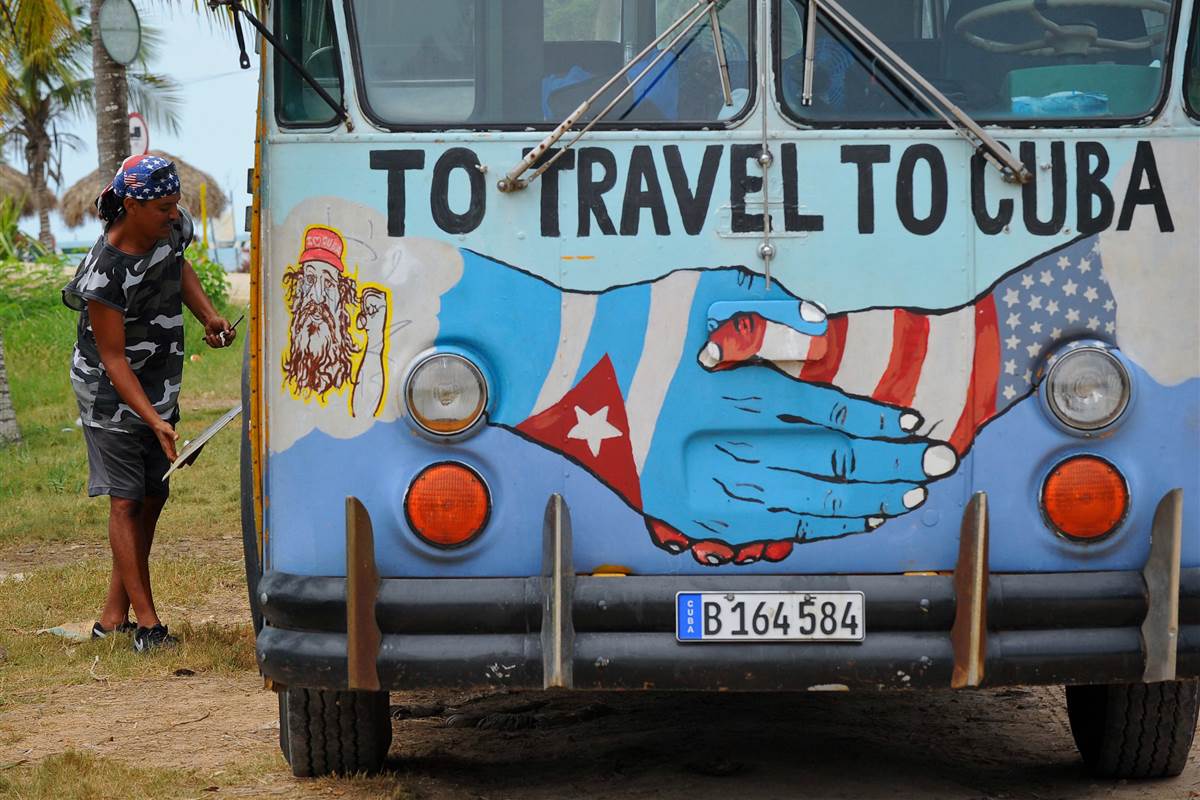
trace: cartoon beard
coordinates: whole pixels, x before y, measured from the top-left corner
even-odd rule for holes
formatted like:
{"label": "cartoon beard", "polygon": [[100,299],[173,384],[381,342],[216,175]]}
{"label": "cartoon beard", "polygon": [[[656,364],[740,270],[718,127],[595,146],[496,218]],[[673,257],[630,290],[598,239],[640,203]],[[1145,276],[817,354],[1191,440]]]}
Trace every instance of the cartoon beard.
{"label": "cartoon beard", "polygon": [[284,358],[283,369],[287,380],[299,392],[319,395],[344,385],[351,379],[352,357],[357,350],[347,326],[339,325],[329,307],[316,302],[303,302],[298,298],[293,305],[290,332],[290,347]]}

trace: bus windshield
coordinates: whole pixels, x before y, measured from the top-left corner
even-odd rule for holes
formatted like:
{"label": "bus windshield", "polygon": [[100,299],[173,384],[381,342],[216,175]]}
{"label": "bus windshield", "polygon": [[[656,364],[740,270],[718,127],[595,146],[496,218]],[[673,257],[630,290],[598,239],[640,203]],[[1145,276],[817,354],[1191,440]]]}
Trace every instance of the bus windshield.
{"label": "bus windshield", "polygon": [[[1169,0],[899,0],[882,4],[872,0],[840,0],[840,4],[963,110],[980,120],[1019,121],[1090,118],[1137,119],[1153,111],[1161,97],[1173,7]],[[779,89],[784,108],[797,120],[835,122],[866,121],[888,122],[933,119],[932,114],[879,67],[876,57],[856,44],[819,12],[814,47],[811,106],[803,103],[806,0],[781,0]]]}
{"label": "bus windshield", "polygon": [[[694,0],[507,0],[503,3],[480,0],[441,0],[435,4],[418,0],[350,0],[352,26],[365,105],[377,123],[392,128],[529,126],[558,123],[694,4]],[[734,93],[733,107],[724,105],[711,29],[707,23],[696,25],[606,117],[605,122],[645,128],[647,124],[710,124],[738,116],[748,104],[752,84],[750,3],[746,0],[726,0],[720,3],[720,22]],[[628,74],[633,78],[659,54],[651,51]],[[620,83],[593,107],[599,110],[625,86]]]}

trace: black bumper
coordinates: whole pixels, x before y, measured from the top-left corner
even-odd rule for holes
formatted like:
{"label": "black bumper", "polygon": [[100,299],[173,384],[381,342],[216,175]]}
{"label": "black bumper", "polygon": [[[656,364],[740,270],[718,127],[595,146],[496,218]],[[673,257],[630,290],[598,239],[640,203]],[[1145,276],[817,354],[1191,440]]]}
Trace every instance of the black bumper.
{"label": "black bumper", "polygon": [[[955,617],[955,591],[950,576],[679,576],[575,577],[570,602],[570,687],[586,689],[778,690],[949,687],[953,663],[950,630]],[[375,614],[383,637],[376,664],[382,688],[475,687],[543,688],[547,648],[543,625],[549,593],[546,578],[382,579]],[[1145,657],[1139,630],[1148,608],[1146,586],[1139,571],[1117,572],[991,575],[987,606],[988,628],[984,685],[1136,682],[1142,679]],[[675,594],[679,591],[862,590],[866,598],[866,640],[855,644],[686,644],[675,641]],[[266,623],[256,642],[262,674],[280,684],[319,688],[347,687],[346,582],[343,578],[305,577],[269,571],[258,584],[259,601]],[[1181,570],[1177,677],[1200,677],[1200,567]]]}

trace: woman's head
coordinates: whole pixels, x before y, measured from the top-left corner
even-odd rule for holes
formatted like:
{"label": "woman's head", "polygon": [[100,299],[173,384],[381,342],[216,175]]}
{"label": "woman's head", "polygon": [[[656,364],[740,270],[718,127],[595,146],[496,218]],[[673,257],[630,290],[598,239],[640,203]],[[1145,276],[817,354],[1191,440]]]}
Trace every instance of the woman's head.
{"label": "woman's head", "polygon": [[181,184],[175,165],[165,158],[151,155],[142,155],[126,158],[114,178],[97,199],[96,204],[97,210],[106,227],[120,217],[126,217],[127,222],[149,237],[167,236],[171,224],[177,219]]}

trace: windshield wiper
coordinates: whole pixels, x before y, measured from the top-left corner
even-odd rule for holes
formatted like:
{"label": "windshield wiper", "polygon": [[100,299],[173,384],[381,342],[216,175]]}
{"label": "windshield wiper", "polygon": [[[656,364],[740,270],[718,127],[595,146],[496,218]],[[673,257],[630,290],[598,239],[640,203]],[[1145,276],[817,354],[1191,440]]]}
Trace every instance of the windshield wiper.
{"label": "windshield wiper", "polygon": [[[711,25],[722,92],[725,106],[733,105],[731,82],[718,15],[718,4],[724,0],[699,0],[694,4],[576,108],[497,183],[500,192],[511,192],[525,188],[546,171],[600,121],[646,77],[698,24],[707,19]],[[526,180],[522,176],[589,111],[593,104],[661,43],[682,26],[683,28],[659,53],[565,146],[540,166]]]}
{"label": "windshield wiper", "polygon": [[1032,175],[1012,153],[989,135],[983,128],[845,9],[835,0],[808,0],[805,63],[802,104],[811,106],[814,65],[816,15],[817,9],[824,10],[832,23],[877,59],[886,71],[920,102],[940,117],[990,163],[999,170],[1006,181],[1023,184],[1032,179]]}
{"label": "windshield wiper", "polygon": [[348,130],[353,130],[353,124],[345,106],[333,98],[319,83],[294,55],[289,52],[259,20],[242,5],[240,0],[207,0],[208,6],[214,11],[223,5],[230,9],[240,52],[240,65],[242,69],[250,69],[250,61],[245,49],[245,44],[238,15],[243,15],[264,38],[297,72],[314,90],[323,101],[337,114],[339,121],[344,122]]}

